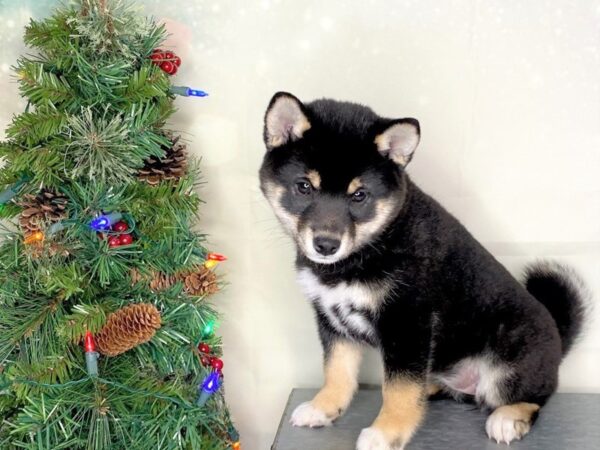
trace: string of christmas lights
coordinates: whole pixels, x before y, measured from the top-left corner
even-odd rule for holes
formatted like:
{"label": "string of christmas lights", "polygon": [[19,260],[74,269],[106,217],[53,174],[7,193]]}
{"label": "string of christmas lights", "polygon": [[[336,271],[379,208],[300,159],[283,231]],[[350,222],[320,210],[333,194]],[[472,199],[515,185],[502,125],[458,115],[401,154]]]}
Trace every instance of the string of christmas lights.
{"label": "string of christmas lights", "polygon": [[[220,358],[212,357],[206,361],[202,355],[201,360],[202,365],[207,366],[209,363],[212,369],[199,386],[196,406],[203,407],[211,396],[218,391],[221,385],[223,362]],[[84,340],[84,348],[87,374],[91,377],[95,377],[99,376],[98,365],[99,354],[96,350],[96,342],[91,332],[87,330]],[[206,339],[212,334],[214,327],[214,321],[210,321],[202,331],[202,340]],[[211,350],[208,344],[203,342],[198,345],[198,351],[202,354],[208,354]]]}
{"label": "string of christmas lights", "polygon": [[8,202],[18,195],[21,188],[25,185],[28,180],[25,176],[23,178],[12,185],[6,188],[0,192],[0,212],[2,212]]}

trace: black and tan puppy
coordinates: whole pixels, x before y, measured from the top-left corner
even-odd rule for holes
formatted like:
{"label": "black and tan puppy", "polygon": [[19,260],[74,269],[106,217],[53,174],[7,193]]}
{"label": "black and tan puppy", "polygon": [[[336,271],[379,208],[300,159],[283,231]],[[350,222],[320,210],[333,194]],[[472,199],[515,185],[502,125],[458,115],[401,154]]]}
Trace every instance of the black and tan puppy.
{"label": "black and tan puppy", "polygon": [[365,106],[321,99],[305,105],[289,93],[277,93],[271,101],[265,116],[264,137],[267,150],[260,173],[261,187],[281,223],[297,244],[297,269],[299,282],[315,309],[325,356],[325,384],[313,400],[298,407],[291,418],[294,425],[315,427],[329,425],[347,408],[357,387],[357,374],[363,345],[379,347],[384,361],[383,406],[372,426],[362,431],[357,443],[358,450],[404,448],[424,417],[427,395],[441,390],[460,399],[471,399],[490,412],[485,431],[494,440],[508,443],[527,434],[538,412],[557,387],[559,364],[579,333],[583,319],[582,292],[577,278],[568,270],[554,264],[539,264],[528,268],[524,287],[450,214],[414,184],[405,171],[421,138],[419,124],[415,119],[384,119]]}

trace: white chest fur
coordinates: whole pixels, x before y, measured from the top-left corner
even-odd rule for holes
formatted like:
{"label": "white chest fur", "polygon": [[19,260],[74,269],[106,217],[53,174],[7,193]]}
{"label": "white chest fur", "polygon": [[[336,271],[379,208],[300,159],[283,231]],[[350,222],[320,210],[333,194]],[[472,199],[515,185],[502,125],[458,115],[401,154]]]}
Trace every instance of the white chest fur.
{"label": "white chest fur", "polygon": [[310,269],[305,268],[298,271],[297,277],[300,285],[307,298],[314,302],[317,307],[327,318],[332,327],[341,334],[351,339],[372,341],[377,337],[373,324],[373,320],[388,289],[382,284],[369,284],[358,282],[341,282],[333,286],[322,284]]}

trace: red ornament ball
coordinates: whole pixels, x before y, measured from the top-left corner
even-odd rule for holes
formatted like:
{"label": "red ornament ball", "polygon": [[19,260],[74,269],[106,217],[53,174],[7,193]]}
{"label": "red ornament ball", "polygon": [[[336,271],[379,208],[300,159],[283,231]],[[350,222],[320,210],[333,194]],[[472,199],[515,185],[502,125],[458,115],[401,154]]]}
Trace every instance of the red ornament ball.
{"label": "red ornament ball", "polygon": [[169,61],[164,61],[160,64],[160,68],[165,72],[168,74],[171,74],[176,66],[173,63]]}
{"label": "red ornament ball", "polygon": [[120,245],[121,245],[120,238],[116,236],[112,236],[108,239],[108,243],[109,247],[116,247]]}
{"label": "red ornament ball", "polygon": [[206,356],[202,356],[201,359],[201,364],[205,367],[211,364],[211,360],[212,359]]}
{"label": "red ornament ball", "polygon": [[113,225],[112,230],[118,232],[124,232],[129,229],[129,227],[127,223],[123,221],[119,221]]}
{"label": "red ornament ball", "polygon": [[211,350],[209,345],[205,343],[200,343],[198,346],[198,350],[202,353],[210,353],[210,349]]}
{"label": "red ornament ball", "polygon": [[173,59],[173,62],[178,68],[181,64],[181,58],[180,58],[177,56],[176,55]]}
{"label": "red ornament ball", "polygon": [[165,59],[163,54],[159,52],[160,53],[153,53],[150,57],[153,63],[158,64]]}
{"label": "red ornament ball", "polygon": [[170,51],[166,51],[164,54],[165,58],[166,59],[170,61],[175,57],[175,55],[174,53]]}
{"label": "red ornament ball", "polygon": [[221,371],[224,365],[222,360],[216,357],[211,359],[211,367],[216,370],[219,371]]}
{"label": "red ornament ball", "polygon": [[121,245],[128,245],[133,243],[133,236],[130,234],[124,234],[119,237],[120,246]]}

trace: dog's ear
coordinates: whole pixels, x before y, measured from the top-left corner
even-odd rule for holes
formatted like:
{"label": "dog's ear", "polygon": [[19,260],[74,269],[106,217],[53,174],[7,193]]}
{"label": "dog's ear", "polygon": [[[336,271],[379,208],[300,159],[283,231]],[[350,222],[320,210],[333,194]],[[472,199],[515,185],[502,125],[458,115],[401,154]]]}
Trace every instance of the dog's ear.
{"label": "dog's ear", "polygon": [[287,143],[301,138],[303,135],[311,126],[306,114],[303,104],[294,96],[286,92],[278,92],[273,97],[270,102],[265,115],[264,124],[264,141],[268,150],[281,146]]}
{"label": "dog's ear", "polygon": [[382,126],[374,141],[380,153],[389,158],[399,165],[404,167],[409,163],[420,140],[420,128],[419,123],[416,119],[410,118],[404,118],[390,121]]}

